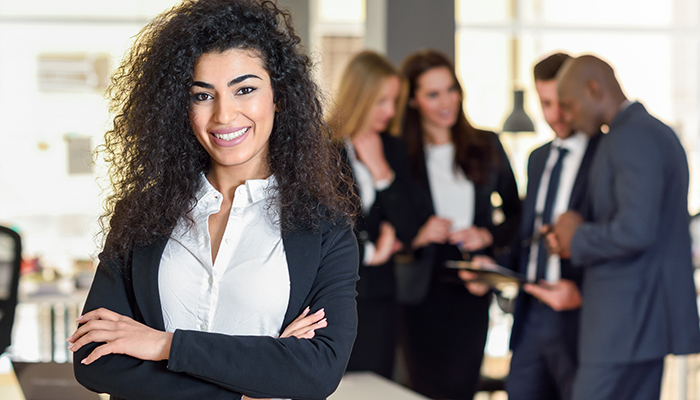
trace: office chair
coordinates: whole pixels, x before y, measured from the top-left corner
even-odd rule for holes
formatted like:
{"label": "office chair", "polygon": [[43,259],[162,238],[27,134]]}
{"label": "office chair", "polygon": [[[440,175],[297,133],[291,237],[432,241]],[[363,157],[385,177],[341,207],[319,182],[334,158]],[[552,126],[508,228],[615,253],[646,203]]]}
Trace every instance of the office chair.
{"label": "office chair", "polygon": [[18,290],[20,273],[21,257],[21,238],[16,232],[4,226],[0,226],[0,354],[5,351],[11,342],[12,329],[15,317],[15,311],[18,301]]}

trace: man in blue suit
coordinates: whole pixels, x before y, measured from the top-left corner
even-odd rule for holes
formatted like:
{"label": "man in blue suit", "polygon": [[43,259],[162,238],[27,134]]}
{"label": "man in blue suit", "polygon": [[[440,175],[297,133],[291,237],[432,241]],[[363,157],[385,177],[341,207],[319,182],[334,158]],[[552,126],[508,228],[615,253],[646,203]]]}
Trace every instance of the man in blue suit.
{"label": "man in blue suit", "polygon": [[[534,79],[545,119],[556,135],[555,139],[534,150],[530,155],[528,163],[528,183],[518,242],[512,246],[509,256],[498,262],[527,276],[530,282],[539,282],[538,286],[530,283],[518,296],[515,303],[513,329],[511,335],[512,358],[506,388],[510,400],[569,400],[577,364],[578,309],[582,301],[578,288],[581,281],[581,270],[571,266],[568,260],[562,260],[556,255],[549,255],[542,240],[533,240],[541,237],[540,232],[560,215],[570,209],[583,211],[589,169],[599,138],[590,139],[582,132],[575,132],[562,122],[557,93],[556,73],[571,56],[556,52],[539,61],[534,68]],[[543,291],[552,299],[549,304],[537,301],[535,297]],[[462,272],[463,280],[475,279],[475,275]],[[467,289],[478,291],[478,284],[468,282]]]}
{"label": "man in blue suit", "polygon": [[[568,260],[562,260],[556,255],[548,255],[543,240],[532,240],[559,215],[570,209],[582,211],[589,169],[599,138],[590,139],[582,132],[575,132],[562,121],[558,103],[556,74],[569,56],[559,52],[540,61],[534,68],[535,83],[545,118],[557,137],[534,151],[529,156],[527,194],[523,207],[523,217],[519,236],[521,240],[512,250],[511,263],[532,282],[538,281],[541,285],[525,285],[526,293],[521,293],[515,301],[514,324],[511,336],[512,361],[506,387],[510,400],[567,400],[571,398],[572,385],[577,363],[576,349],[580,299],[578,288],[581,278],[580,270],[571,266]],[[548,291],[558,301],[545,304],[532,297],[542,291]]]}
{"label": "man in blue suit", "polygon": [[548,238],[553,251],[584,269],[579,343],[579,367],[574,383],[573,398],[577,400],[602,399],[659,399],[664,357],[668,354],[684,354],[700,352],[700,333],[692,264],[687,201],[689,174],[685,152],[675,133],[667,126],[649,114],[641,103],[629,101],[624,94],[610,65],[595,56],[581,56],[566,64],[558,77],[558,94],[564,120],[572,128],[593,136],[605,125],[610,129],[602,139],[591,166],[588,190],[590,213],[586,220],[577,212],[562,213]]}

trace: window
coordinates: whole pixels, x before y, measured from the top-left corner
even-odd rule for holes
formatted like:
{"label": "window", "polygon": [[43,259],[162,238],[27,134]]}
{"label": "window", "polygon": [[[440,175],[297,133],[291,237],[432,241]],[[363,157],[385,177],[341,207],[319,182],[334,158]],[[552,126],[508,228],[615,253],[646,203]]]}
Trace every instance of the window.
{"label": "window", "polygon": [[700,212],[700,141],[698,133],[700,126],[700,51],[700,26],[698,2],[692,0],[512,0],[457,0],[457,66],[466,91],[466,108],[470,118],[475,124],[499,131],[512,106],[512,86],[520,86],[526,90],[526,109],[536,125],[536,135],[522,135],[511,148],[511,157],[521,185],[526,184],[523,177],[527,154],[536,146],[554,137],[541,113],[532,78],[532,67],[542,56],[555,51],[564,51],[574,55],[591,53],[607,59],[614,67],[628,98],[641,100],[650,112],[675,129],[687,151],[691,172],[690,209],[692,213]]}

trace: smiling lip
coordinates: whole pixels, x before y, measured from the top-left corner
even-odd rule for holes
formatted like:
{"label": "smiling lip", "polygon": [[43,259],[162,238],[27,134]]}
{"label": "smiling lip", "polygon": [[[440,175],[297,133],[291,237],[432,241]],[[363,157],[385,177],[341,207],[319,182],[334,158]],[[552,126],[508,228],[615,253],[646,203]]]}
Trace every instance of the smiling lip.
{"label": "smiling lip", "polygon": [[234,146],[244,141],[250,131],[250,127],[244,127],[242,128],[222,129],[210,131],[210,134],[216,144],[222,147],[229,147]]}

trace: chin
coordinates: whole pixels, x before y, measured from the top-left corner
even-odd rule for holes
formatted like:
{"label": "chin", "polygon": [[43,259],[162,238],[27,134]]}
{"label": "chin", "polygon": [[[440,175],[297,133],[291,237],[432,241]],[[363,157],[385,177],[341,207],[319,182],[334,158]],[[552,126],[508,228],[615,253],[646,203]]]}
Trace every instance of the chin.
{"label": "chin", "polygon": [[562,129],[555,130],[555,134],[558,138],[562,139],[566,139],[568,138],[574,134],[575,130],[570,129],[566,128],[560,128]]}

